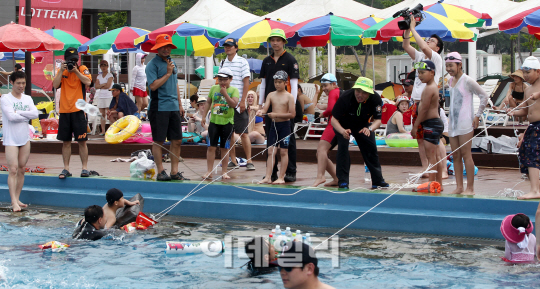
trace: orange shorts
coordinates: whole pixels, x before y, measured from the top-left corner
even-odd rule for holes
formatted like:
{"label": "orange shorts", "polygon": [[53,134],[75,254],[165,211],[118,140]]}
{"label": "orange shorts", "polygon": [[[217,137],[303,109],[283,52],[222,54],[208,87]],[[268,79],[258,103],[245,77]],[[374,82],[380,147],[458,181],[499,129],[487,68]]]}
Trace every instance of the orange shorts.
{"label": "orange shorts", "polygon": [[[415,103],[411,106],[412,116],[412,124],[414,125],[416,121],[418,114],[418,107],[417,103]],[[417,139],[423,139],[423,132],[424,134],[423,128],[421,124],[419,124],[418,127],[416,138]]]}

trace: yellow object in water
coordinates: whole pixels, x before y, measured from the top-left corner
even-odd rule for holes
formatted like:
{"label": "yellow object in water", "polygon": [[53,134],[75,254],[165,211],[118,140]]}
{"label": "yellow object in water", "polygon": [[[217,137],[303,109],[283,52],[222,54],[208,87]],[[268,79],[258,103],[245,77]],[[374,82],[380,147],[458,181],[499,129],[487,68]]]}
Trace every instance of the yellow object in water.
{"label": "yellow object in water", "polygon": [[112,124],[106,132],[105,136],[105,140],[107,143],[114,144],[122,143],[124,141],[135,134],[140,127],[141,123],[140,119],[133,115],[129,115],[117,120],[117,121]]}

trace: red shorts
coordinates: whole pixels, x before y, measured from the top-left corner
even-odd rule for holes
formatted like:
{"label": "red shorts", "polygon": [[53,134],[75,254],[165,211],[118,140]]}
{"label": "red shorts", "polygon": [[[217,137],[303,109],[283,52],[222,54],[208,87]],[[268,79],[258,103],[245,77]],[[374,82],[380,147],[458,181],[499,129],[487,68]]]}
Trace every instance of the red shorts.
{"label": "red shorts", "polygon": [[134,89],[133,87],[133,96],[144,97],[148,96],[147,95],[147,92],[135,87]]}
{"label": "red shorts", "polygon": [[[412,124],[414,125],[416,121],[418,114],[418,106],[416,102],[411,108],[412,114]],[[417,139],[423,139],[423,132],[424,134],[423,128],[421,124],[418,125],[416,140]]]}
{"label": "red shorts", "polygon": [[332,125],[331,125],[329,121],[329,124],[328,124],[323,132],[322,137],[321,135],[321,140],[324,140],[330,143],[332,143],[332,141],[335,136],[335,132]]}

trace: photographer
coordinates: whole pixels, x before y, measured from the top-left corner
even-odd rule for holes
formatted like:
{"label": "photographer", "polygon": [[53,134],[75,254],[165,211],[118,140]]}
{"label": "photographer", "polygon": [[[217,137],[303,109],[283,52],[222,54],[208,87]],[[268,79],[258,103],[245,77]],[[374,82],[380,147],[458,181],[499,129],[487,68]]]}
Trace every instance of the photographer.
{"label": "photographer", "polygon": [[[434,80],[437,84],[442,74],[443,62],[440,54],[443,50],[443,43],[440,37],[434,34],[425,42],[416,30],[416,21],[412,15],[410,17],[410,29],[404,30],[403,39],[403,48],[415,62],[419,62],[423,60],[431,60],[435,65],[435,75]],[[418,77],[418,70],[416,73],[411,99],[415,102],[412,107],[413,118],[412,123],[414,124],[416,120],[418,105],[420,101],[422,93],[426,85]],[[428,163],[425,151],[423,139],[423,130],[421,126],[419,126],[416,138],[418,142],[419,153],[423,169],[427,169]],[[412,47],[410,43],[411,32],[421,52]]]}
{"label": "photographer", "polygon": [[65,51],[64,60],[59,72],[55,77],[53,81],[53,86],[57,89],[61,87],[60,106],[59,111],[60,115],[57,139],[63,141],[62,154],[63,158],[64,168],[58,178],[64,179],[73,175],[69,171],[69,165],[71,154],[71,148],[72,134],[79,145],[79,153],[82,164],[82,168],[81,177],[89,177],[89,172],[87,169],[88,155],[88,151],[86,143],[87,139],[87,120],[85,114],[75,106],[76,101],[85,97],[85,87],[91,84],[92,78],[86,66],[77,64],[79,59],[77,49],[70,47]]}

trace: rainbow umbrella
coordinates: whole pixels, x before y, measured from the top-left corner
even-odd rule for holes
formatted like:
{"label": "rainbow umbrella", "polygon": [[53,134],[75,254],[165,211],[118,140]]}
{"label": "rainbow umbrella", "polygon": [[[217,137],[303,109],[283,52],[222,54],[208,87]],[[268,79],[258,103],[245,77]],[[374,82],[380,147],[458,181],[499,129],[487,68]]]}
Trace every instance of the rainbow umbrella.
{"label": "rainbow umbrella", "polygon": [[55,51],[54,54],[56,56],[62,56],[66,48],[73,47],[77,48],[84,43],[88,42],[90,39],[82,35],[71,32],[53,28],[45,31],[44,32],[58,40],[64,43],[64,50],[60,51]]}
{"label": "rainbow umbrella", "polygon": [[[9,52],[1,53],[0,51],[0,61],[14,60],[18,63],[24,63],[25,58],[25,54],[22,50],[18,50],[14,52]],[[33,52],[32,54],[31,63],[42,63],[43,59],[43,55],[39,52]]]}
{"label": "rainbow umbrella", "polygon": [[529,34],[535,34],[540,33],[540,6],[522,12],[511,17],[499,23],[499,30],[509,34],[519,33],[521,30],[525,28]]}
{"label": "rainbow umbrella", "polygon": [[[467,40],[475,38],[475,34],[465,26],[453,20],[438,14],[427,11],[423,11],[424,19],[416,28],[416,30],[421,37],[429,37],[434,34],[438,35],[444,41],[454,41],[457,39],[463,39]],[[376,40],[384,40],[393,37],[401,37],[403,34],[403,30],[400,30],[397,23],[404,18],[398,17],[396,18],[390,17],[372,26],[364,32],[363,37],[366,38],[372,38]]]}
{"label": "rainbow umbrella", "polygon": [[[384,20],[383,18],[379,18],[374,16],[375,15],[371,15],[370,17],[363,18],[356,21],[356,22],[362,29],[366,30],[370,28],[372,26]],[[382,40],[376,40],[369,38],[362,38],[362,44],[365,45],[374,45],[381,44],[379,43],[384,40],[380,39]],[[389,40],[388,38],[386,41]]]}
{"label": "rainbow umbrella", "polygon": [[464,24],[465,27],[481,27],[485,24],[490,27],[492,23],[492,19],[490,15],[486,13],[480,13],[471,9],[455,5],[443,3],[445,0],[441,0],[437,3],[424,7],[424,11],[427,11],[441,15],[460,23]]}
{"label": "rainbow umbrella", "polygon": [[78,47],[78,53],[87,53],[92,55],[103,54],[107,53],[110,48],[116,53],[137,52],[138,48],[134,44],[134,39],[139,37],[148,33],[149,31],[144,29],[126,26],[109,31],[93,38]]}
{"label": "rainbow umbrella", "polygon": [[223,44],[227,39],[232,38],[237,40],[239,49],[254,49],[258,48],[261,44],[266,42],[268,37],[272,29],[280,29],[285,30],[294,25],[294,23],[286,22],[278,20],[272,20],[269,18],[265,18],[265,19],[248,24],[236,30],[223,38],[219,42],[219,46],[223,46]]}
{"label": "rainbow umbrella", "polygon": [[360,37],[365,30],[355,21],[351,19],[334,15],[332,12],[327,15],[311,19],[295,25],[285,30],[286,38],[287,36],[289,42],[300,44],[303,47],[319,47],[324,46],[330,41],[331,44],[335,46],[357,46],[360,42]]}

